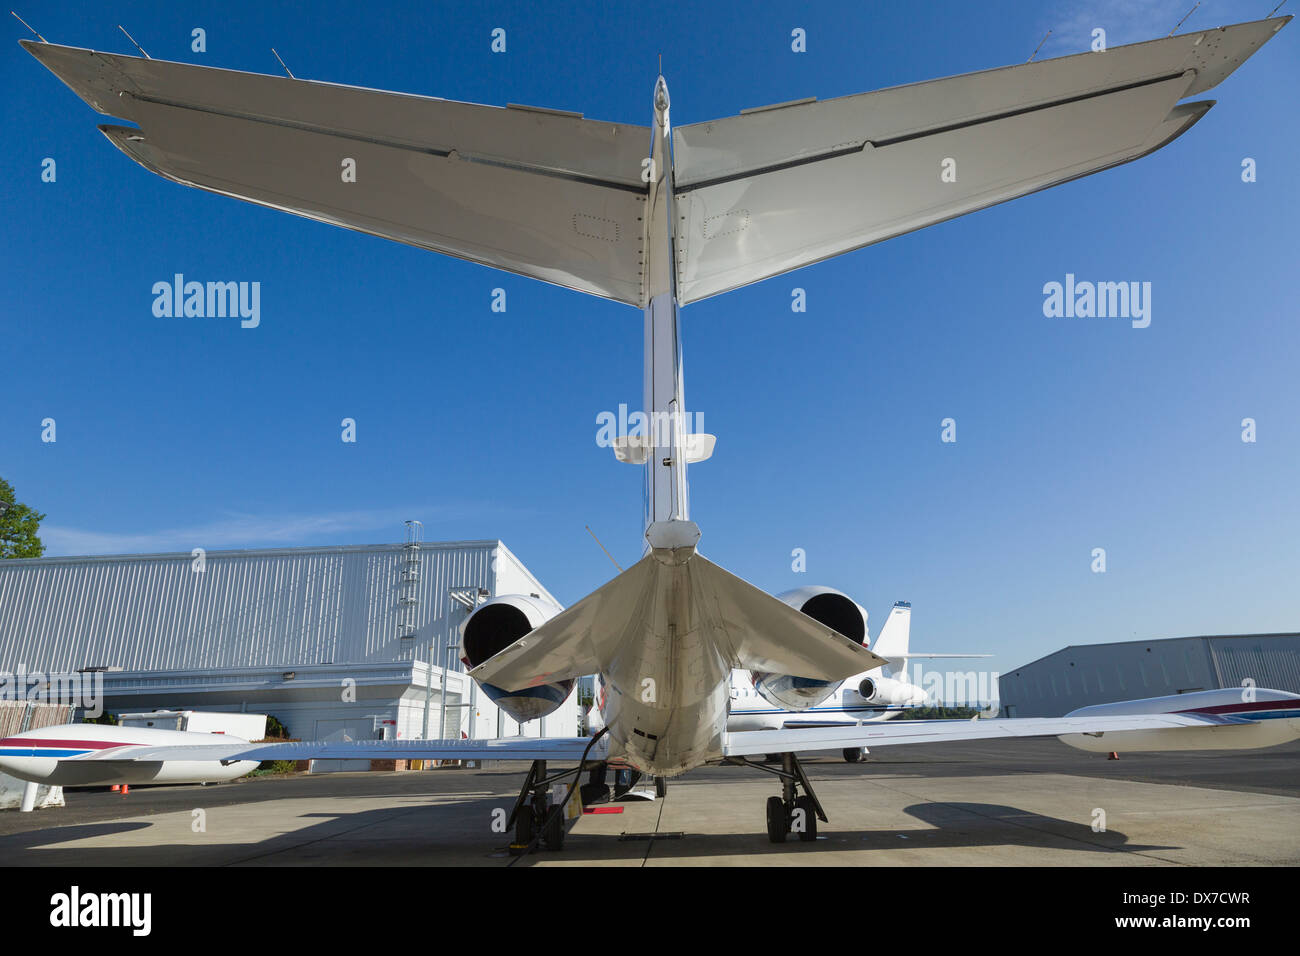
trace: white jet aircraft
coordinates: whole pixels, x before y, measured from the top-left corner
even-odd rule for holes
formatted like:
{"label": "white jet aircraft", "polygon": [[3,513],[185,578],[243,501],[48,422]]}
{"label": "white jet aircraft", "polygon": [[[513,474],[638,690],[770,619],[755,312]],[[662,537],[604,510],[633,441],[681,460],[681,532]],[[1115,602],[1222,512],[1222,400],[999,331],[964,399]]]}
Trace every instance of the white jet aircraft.
{"label": "white jet aircraft", "polygon": [[[860,727],[728,732],[729,676],[736,668],[824,686],[888,663],[845,632],[837,616],[800,612],[729,573],[699,552],[700,531],[689,510],[687,467],[712,455],[715,437],[686,430],[679,307],[861,247],[1146,156],[1188,131],[1214,104],[1196,97],[1220,83],[1289,21],[1280,17],[835,99],[780,104],[673,129],[667,84],[656,80],[649,128],[532,107],[492,107],[22,41],[23,46],[96,110],[131,122],[99,127],[114,145],[142,166],[176,182],[470,260],[621,302],[644,310],[644,432],[619,438],[615,456],[645,469],[645,551],[640,561],[565,611],[526,596],[500,596],[479,607],[464,625],[462,647],[471,675],[509,714],[527,720],[558,707],[580,675],[599,674],[605,687],[604,732],[590,739],[446,741],[405,740],[274,745],[168,745],[45,758],[62,762],[398,756],[533,760],[513,816],[518,846],[561,842],[545,761],[578,760],[570,795],[584,765],[617,757],[645,773],[668,778],[716,760],[777,772],[783,791],[767,803],[767,830],[780,843],[792,829],[807,841],[826,818],[794,753],[798,751],[1023,735],[1058,735],[1115,749],[1132,739],[1148,746],[1266,746],[1296,734],[1296,697],[1260,690],[1270,721],[1235,691],[1215,691],[1067,718],[869,724]],[[958,163],[956,181],[943,182],[938,172],[947,157]],[[748,760],[781,751],[780,771]],[[339,176],[351,160],[355,182]]]}
{"label": "white jet aircraft", "polygon": [[[913,659],[971,659],[992,655],[916,653],[909,650],[911,604],[896,601],[871,650],[889,663],[851,677],[839,685],[826,685],[824,694],[810,691],[819,690],[805,682],[800,686],[790,686],[788,677],[752,674],[741,670],[732,671],[730,691],[731,701],[727,730],[734,731],[808,727],[843,727],[892,719],[909,709],[927,705],[931,701],[925,689],[908,679],[908,662]],[[811,586],[780,594],[777,598],[813,616],[819,605],[831,602],[842,604],[853,635],[860,633],[866,645],[867,611],[846,595],[829,587]],[[847,762],[860,762],[867,748],[852,747],[842,750]],[[858,628],[854,614],[862,621]]]}

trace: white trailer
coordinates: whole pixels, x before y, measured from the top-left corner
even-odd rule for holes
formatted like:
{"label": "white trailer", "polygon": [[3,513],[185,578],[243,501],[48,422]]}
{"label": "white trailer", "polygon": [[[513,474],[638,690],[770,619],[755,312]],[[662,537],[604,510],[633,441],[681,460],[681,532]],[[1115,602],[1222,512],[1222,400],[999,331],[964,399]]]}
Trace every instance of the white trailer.
{"label": "white trailer", "polygon": [[261,714],[212,712],[193,710],[159,710],[140,713],[124,713],[118,715],[119,725],[125,727],[153,728],[204,733],[224,734],[250,741],[263,740],[266,735],[267,715]]}

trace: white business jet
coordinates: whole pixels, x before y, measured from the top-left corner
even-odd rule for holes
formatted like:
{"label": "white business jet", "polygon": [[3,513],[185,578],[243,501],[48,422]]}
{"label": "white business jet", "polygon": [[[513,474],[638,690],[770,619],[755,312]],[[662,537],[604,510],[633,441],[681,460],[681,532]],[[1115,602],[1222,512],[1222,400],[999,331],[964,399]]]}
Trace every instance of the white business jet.
{"label": "white business jet", "polygon": [[[837,685],[831,685],[827,697],[803,694],[807,687],[791,687],[788,679],[736,670],[731,674],[731,705],[727,730],[738,731],[808,727],[843,727],[896,718],[906,710],[932,703],[926,689],[908,679],[908,661],[915,659],[959,659],[982,658],[992,655],[919,653],[910,651],[911,604],[896,601],[871,649],[888,663],[851,677]],[[842,604],[853,634],[861,633],[866,643],[867,612],[846,595],[829,587],[811,586],[780,594],[777,598],[807,613],[813,613],[820,604],[835,602]],[[860,762],[867,748],[852,747],[842,750],[847,762]]]}
{"label": "white business jet", "polygon": [[[870,723],[859,727],[727,731],[730,674],[740,668],[812,698],[837,682],[885,665],[831,608],[798,610],[729,573],[700,552],[701,533],[689,507],[687,468],[711,456],[715,439],[686,429],[679,307],[914,230],[1143,157],[1186,133],[1214,104],[1198,97],[1226,78],[1290,20],[1280,17],[824,101],[796,101],[680,128],[671,126],[669,88],[661,76],[654,85],[649,128],[531,107],[499,108],[22,41],[25,48],[98,112],[128,120],[99,127],[110,141],[135,162],[172,181],[455,256],[625,303],[643,311],[645,429],[614,444],[618,460],[644,468],[644,555],[637,563],[565,611],[528,596],[498,596],[477,609],[463,627],[462,649],[472,677],[510,714],[524,721],[554,710],[583,674],[601,675],[605,730],[594,738],[455,741],[412,740],[266,745],[183,743],[34,758],[66,763],[417,756],[533,760],[514,815],[517,845],[560,844],[546,761],[575,759],[582,766],[618,757],[646,774],[670,778],[712,761],[754,765],[751,755],[781,752],[781,794],[767,801],[767,833],[778,843],[793,829],[807,841],[826,818],[795,755],[799,751],[1024,735],[1057,735],[1118,750],[1129,740],[1148,746],[1264,746],[1295,735],[1297,697],[1260,690],[1261,711],[1235,691],[1215,691],[1056,719]],[[938,174],[945,158],[956,158],[961,175],[948,183]],[[355,183],[339,175],[348,159],[356,166]]]}

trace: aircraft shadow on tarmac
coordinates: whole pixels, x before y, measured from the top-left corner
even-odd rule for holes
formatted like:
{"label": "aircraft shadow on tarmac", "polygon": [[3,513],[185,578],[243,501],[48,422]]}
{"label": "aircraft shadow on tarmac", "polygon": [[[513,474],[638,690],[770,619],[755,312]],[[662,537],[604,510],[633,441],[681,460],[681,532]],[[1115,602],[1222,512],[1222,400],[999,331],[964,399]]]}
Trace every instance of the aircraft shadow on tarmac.
{"label": "aircraft shadow on tarmac", "polygon": [[33,862],[29,860],[16,860],[10,857],[11,853],[30,850],[48,845],[114,835],[146,829],[151,825],[143,820],[71,825],[24,831],[0,837],[0,855],[7,857],[6,863]]}
{"label": "aircraft shadow on tarmac", "polygon": [[[224,806],[210,808],[205,832],[192,835],[190,811],[166,813],[143,821],[103,822],[30,830],[0,837],[0,858],[9,866],[150,866],[297,865],[500,865],[507,861],[508,834],[492,832],[493,812],[502,807],[508,812],[514,797],[496,797],[431,803],[409,803],[367,810],[331,812],[316,811],[284,816],[285,826],[309,820],[307,825],[257,841],[244,830],[231,827],[225,840]],[[66,846],[70,842],[109,837],[138,832],[144,845]]]}
{"label": "aircraft shadow on tarmac", "polygon": [[[783,846],[771,844],[763,832],[730,834],[703,834],[686,832],[681,839],[644,841],[636,845],[649,850],[643,855],[658,861],[702,856],[746,855],[757,863],[770,854],[820,853],[843,851],[1001,847],[1068,850],[1102,853],[1151,851],[1177,849],[1170,846],[1130,844],[1125,833],[1113,830],[1094,832],[1091,824],[1046,816],[1010,806],[962,802],[913,804],[903,811],[933,828],[920,830],[839,830],[824,824],[818,841],[805,843],[792,835]],[[613,851],[608,845],[620,846],[617,836],[584,837],[580,833],[571,834],[562,854],[569,860],[630,858],[637,851]],[[541,853],[520,861],[520,865],[545,861],[550,854]],[[867,861],[845,859],[844,863]]]}
{"label": "aircraft shadow on tarmac", "polygon": [[[346,865],[507,865],[509,834],[492,832],[493,811],[510,806],[511,799],[498,796],[433,803],[410,804],[351,812],[309,812],[286,818],[286,822],[312,820],[308,825],[255,842],[236,830],[222,840],[223,822],[214,810],[206,832],[190,838],[190,814],[173,814],[148,821],[104,822],[21,832],[0,838],[0,855],[11,865],[95,866]],[[904,812],[929,826],[925,829],[854,830],[822,825],[822,838],[806,844],[793,836],[783,845],[772,845],[761,830],[720,835],[687,831],[682,838],[622,841],[619,834],[584,833],[581,825],[569,833],[562,852],[542,851],[517,859],[522,867],[556,860],[582,862],[692,859],[699,857],[743,857],[756,863],[772,855],[819,854],[819,862],[835,864],[820,854],[845,851],[1001,847],[1019,847],[1107,853],[1174,849],[1170,847],[1133,845],[1118,831],[1093,832],[1090,822],[1059,819],[1004,805],[954,802],[913,804]],[[145,834],[145,846],[64,846],[71,842],[157,829],[165,832]],[[845,856],[844,863],[870,862]]]}

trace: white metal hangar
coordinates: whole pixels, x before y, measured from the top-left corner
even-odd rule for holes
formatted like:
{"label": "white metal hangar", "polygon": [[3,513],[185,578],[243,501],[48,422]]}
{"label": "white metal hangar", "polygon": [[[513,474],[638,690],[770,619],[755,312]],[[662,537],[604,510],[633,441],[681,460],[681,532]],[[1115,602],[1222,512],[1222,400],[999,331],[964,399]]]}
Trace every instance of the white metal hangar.
{"label": "white metal hangar", "polygon": [[1300,633],[1262,634],[1184,637],[1087,645],[1071,645],[1000,676],[999,683],[1001,712],[1008,717],[1059,716],[1089,704],[1180,694],[1195,691],[1248,685],[1300,693]]}
{"label": "white metal hangar", "polygon": [[555,600],[499,539],[426,544],[410,533],[405,543],[370,545],[24,559],[0,561],[0,671],[31,681],[29,696],[44,677],[88,672],[103,683],[104,709],[110,712],[183,709],[271,714],[300,739],[526,735],[571,736],[579,732],[576,694],[546,718],[520,726],[501,712],[464,673],[455,649],[460,622],[489,595],[520,593]]}

